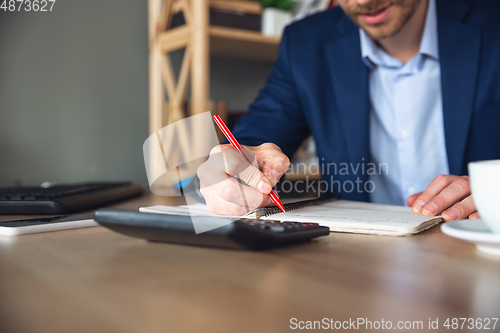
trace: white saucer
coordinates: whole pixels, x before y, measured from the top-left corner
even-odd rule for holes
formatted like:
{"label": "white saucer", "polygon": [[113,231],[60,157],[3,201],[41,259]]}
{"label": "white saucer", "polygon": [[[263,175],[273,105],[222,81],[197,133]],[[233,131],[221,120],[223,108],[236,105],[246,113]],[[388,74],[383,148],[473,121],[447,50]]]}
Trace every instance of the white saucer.
{"label": "white saucer", "polygon": [[468,241],[472,243],[476,244],[478,250],[490,254],[500,256],[500,234],[494,234],[482,219],[467,219],[463,220],[455,221],[447,223],[441,225],[441,230],[446,234],[453,237]]}

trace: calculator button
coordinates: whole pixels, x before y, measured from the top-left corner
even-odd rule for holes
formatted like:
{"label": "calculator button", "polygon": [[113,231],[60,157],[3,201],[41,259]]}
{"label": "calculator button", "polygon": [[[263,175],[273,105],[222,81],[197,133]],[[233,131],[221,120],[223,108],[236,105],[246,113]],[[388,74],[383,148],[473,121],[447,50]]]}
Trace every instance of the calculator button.
{"label": "calculator button", "polygon": [[259,226],[264,224],[264,222],[244,222],[248,225],[255,226]]}
{"label": "calculator button", "polygon": [[277,232],[283,232],[285,231],[285,227],[281,225],[272,225],[274,226],[270,226],[270,230]]}

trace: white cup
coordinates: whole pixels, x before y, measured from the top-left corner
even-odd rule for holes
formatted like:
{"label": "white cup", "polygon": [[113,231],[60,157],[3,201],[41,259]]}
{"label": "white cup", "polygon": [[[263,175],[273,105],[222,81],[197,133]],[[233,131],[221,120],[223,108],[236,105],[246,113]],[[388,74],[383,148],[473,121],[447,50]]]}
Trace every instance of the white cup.
{"label": "white cup", "polygon": [[491,160],[487,161],[472,162],[468,164],[472,196],[475,205],[482,219],[490,228],[495,234],[500,234],[500,160]]}

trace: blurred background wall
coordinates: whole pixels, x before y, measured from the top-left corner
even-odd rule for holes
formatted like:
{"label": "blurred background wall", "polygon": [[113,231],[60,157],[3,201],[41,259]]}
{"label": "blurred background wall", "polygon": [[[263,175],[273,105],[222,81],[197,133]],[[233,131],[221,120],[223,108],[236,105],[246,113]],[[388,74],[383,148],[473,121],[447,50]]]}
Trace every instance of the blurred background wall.
{"label": "blurred background wall", "polygon": [[[141,183],[147,183],[142,154],[142,145],[148,134],[148,61],[147,2],[134,0],[65,0],[56,2],[52,12],[0,12],[0,187],[19,184],[37,185],[44,181],[69,182],[115,180],[130,180]],[[245,110],[258,93],[271,69],[271,65],[233,59],[211,58],[211,99],[227,99],[229,110]],[[180,54],[174,54],[172,61],[177,69],[180,65]]]}

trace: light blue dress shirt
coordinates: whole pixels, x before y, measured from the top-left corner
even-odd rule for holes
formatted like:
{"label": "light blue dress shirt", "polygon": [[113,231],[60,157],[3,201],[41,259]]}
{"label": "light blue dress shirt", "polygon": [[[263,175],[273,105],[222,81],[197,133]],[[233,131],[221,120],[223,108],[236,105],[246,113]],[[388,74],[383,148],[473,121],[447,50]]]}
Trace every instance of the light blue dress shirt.
{"label": "light blue dress shirt", "polygon": [[372,162],[376,163],[380,172],[369,177],[375,186],[370,198],[371,202],[402,205],[406,205],[406,200],[410,195],[424,190],[437,175],[449,173],[444,134],[437,29],[437,20],[435,0],[429,0],[426,21],[419,51],[412,59],[405,64],[385,52],[360,29],[361,52],[363,61],[370,69],[369,85],[371,106],[370,117],[370,149]]}

